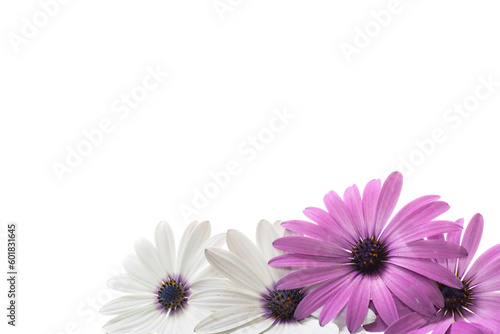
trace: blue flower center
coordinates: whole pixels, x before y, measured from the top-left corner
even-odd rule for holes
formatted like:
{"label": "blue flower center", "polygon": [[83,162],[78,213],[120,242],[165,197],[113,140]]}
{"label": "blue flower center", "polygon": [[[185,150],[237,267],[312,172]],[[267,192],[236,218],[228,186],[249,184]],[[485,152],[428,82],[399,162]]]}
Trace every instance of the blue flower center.
{"label": "blue flower center", "polygon": [[165,310],[174,310],[183,305],[187,301],[188,297],[187,290],[183,283],[172,279],[167,280],[169,281],[163,282],[157,294],[157,299],[158,303],[162,305]]}
{"label": "blue flower center", "polygon": [[451,287],[438,283],[438,286],[443,296],[445,305],[443,309],[445,312],[451,312],[452,314],[456,312],[461,313],[461,309],[468,306],[470,302],[471,298],[471,290],[469,287],[468,283],[463,282],[463,289],[458,289]]}
{"label": "blue flower center", "polygon": [[378,269],[382,267],[383,262],[387,260],[387,252],[384,245],[381,241],[377,240],[373,237],[370,237],[363,240],[358,241],[352,248],[352,258],[351,263],[354,264],[358,271],[362,274],[371,274],[377,272]]}
{"label": "blue flower center", "polygon": [[303,298],[304,294],[301,289],[291,289],[289,290],[276,290],[272,291],[268,297],[266,297],[267,307],[273,319],[277,319],[285,321],[294,320],[294,313],[298,305]]}

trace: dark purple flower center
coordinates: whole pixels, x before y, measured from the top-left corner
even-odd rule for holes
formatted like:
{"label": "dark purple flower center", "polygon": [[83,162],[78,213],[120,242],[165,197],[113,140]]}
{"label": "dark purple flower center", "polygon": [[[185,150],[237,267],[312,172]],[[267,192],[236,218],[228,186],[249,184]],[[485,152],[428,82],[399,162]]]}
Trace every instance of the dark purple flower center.
{"label": "dark purple flower center", "polygon": [[292,289],[288,290],[275,290],[270,293],[265,299],[266,304],[265,307],[269,311],[272,318],[281,320],[285,321],[294,320],[294,313],[298,305],[303,298],[304,294],[301,289]]}
{"label": "dark purple flower center", "polygon": [[353,246],[352,253],[352,258],[351,263],[354,264],[358,271],[362,274],[371,274],[376,272],[381,267],[383,263],[387,258],[387,252],[383,243],[373,237],[368,237],[365,239],[357,242],[357,244]]}
{"label": "dark purple flower center", "polygon": [[458,289],[451,287],[438,283],[438,286],[443,296],[445,305],[443,309],[445,312],[451,312],[452,314],[456,312],[461,313],[461,309],[466,307],[469,305],[471,298],[471,290],[469,287],[468,283],[463,282],[463,289]]}
{"label": "dark purple flower center", "polygon": [[183,283],[173,279],[169,279],[168,281],[164,281],[158,291],[157,296],[157,302],[166,310],[174,310],[183,305],[187,301],[189,294],[189,288],[186,288]]}

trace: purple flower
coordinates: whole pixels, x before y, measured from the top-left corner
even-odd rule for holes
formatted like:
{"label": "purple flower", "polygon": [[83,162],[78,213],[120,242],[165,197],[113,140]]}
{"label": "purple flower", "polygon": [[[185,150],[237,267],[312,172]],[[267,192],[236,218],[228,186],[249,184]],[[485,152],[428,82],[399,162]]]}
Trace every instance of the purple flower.
{"label": "purple flower", "polygon": [[447,203],[438,200],[439,196],[426,196],[418,198],[402,208],[388,223],[396,205],[402,188],[402,174],[394,171],[381,186],[380,180],[372,180],[367,184],[361,197],[356,185],[347,188],[342,199],[333,190],[323,198],[328,211],[312,207],[305,209],[304,214],[315,223],[300,220],[288,221],[281,224],[286,228],[307,236],[288,236],[277,239],[273,244],[276,248],[290,253],[275,257],[268,262],[273,266],[304,267],[287,275],[277,282],[278,289],[289,289],[318,284],[301,302],[296,309],[295,318],[302,319],[322,307],[319,319],[321,325],[327,324],[347,305],[347,327],[351,333],[362,324],[371,299],[384,323],[391,324],[399,318],[394,297],[416,312],[430,316],[435,312],[435,307],[444,307],[443,296],[433,280],[454,288],[462,288],[462,281],[451,272],[431,259],[449,259],[467,255],[466,250],[456,244],[442,240],[424,240],[425,237],[450,232],[460,232],[463,227],[453,222],[432,220],[450,208]]}
{"label": "purple flower", "polygon": [[[494,334],[500,332],[500,275],[500,245],[494,246],[481,255],[474,263],[470,265],[479,245],[483,230],[483,218],[480,214],[476,214],[469,223],[464,233],[461,245],[468,251],[468,256],[460,259],[435,260],[462,281],[459,288],[451,287],[438,281],[437,285],[444,298],[444,305],[436,310],[432,317],[425,317],[420,314],[411,311],[400,307],[400,319],[388,327],[386,333],[390,334],[409,333],[414,334],[439,333],[453,334],[463,333]],[[432,238],[436,240],[445,240],[460,245],[461,232],[448,233],[446,239],[442,234]],[[382,329],[385,327],[379,319],[370,330]],[[463,218],[457,222],[463,226]]]}

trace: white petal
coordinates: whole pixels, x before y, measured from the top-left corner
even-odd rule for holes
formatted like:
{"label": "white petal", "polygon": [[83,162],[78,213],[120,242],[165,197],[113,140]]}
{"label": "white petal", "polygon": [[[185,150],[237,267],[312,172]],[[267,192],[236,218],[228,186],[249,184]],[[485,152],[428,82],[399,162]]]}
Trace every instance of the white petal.
{"label": "white petal", "polygon": [[180,242],[177,253],[177,257],[174,269],[174,271],[179,274],[180,266],[184,252],[188,244],[189,239],[191,235],[194,230],[199,224],[197,221],[194,221],[188,225],[184,231],[182,236]]}
{"label": "white petal", "polygon": [[268,332],[267,330],[273,325],[274,321],[270,319],[262,317],[256,319],[249,324],[248,323],[246,324],[242,327],[234,332],[234,334],[251,334]]}
{"label": "white petal", "polygon": [[173,316],[173,324],[172,329],[168,334],[174,333],[181,334],[191,334],[195,331],[194,330],[195,323],[192,323],[191,319],[185,314],[187,313],[183,311],[183,312],[178,313]]}
{"label": "white petal", "polygon": [[210,289],[234,289],[236,286],[227,279],[225,278],[205,278],[196,281],[192,283],[190,287],[192,292],[195,293],[205,290]]}
{"label": "white petal", "polygon": [[138,294],[136,295],[128,295],[117,298],[111,301],[106,304],[101,308],[100,313],[107,315],[114,315],[127,312],[132,310],[137,309],[147,304],[154,304],[155,302],[154,296],[151,294]]}
{"label": "white petal", "polygon": [[214,268],[234,283],[244,288],[252,290],[259,293],[266,291],[266,285],[254,273],[250,267],[237,256],[227,251],[217,248],[208,248],[205,253],[207,259]]}
{"label": "white petal", "polygon": [[178,273],[184,274],[186,270],[192,262],[197,251],[206,240],[210,237],[211,229],[210,222],[206,221],[197,225],[190,235],[188,239],[185,247],[182,253],[180,251],[179,255],[181,260],[179,264],[178,262],[179,269]]}
{"label": "white petal", "polygon": [[256,294],[249,291],[247,294],[244,290],[214,289],[210,289],[208,290],[204,290],[194,294],[189,299],[189,303],[194,306],[205,308],[213,311],[230,307],[242,305],[253,305],[256,307],[260,307],[260,297]]}
{"label": "white petal", "polygon": [[301,325],[305,327],[310,329],[314,334],[318,333],[319,334],[338,334],[339,330],[339,329],[335,324],[331,323],[328,324],[323,327],[320,326],[318,318],[317,318],[310,316],[302,320],[300,320]]}
{"label": "white petal", "polygon": [[259,317],[262,317],[262,311],[259,307],[239,306],[216,311],[209,316],[201,320],[195,328],[195,332],[205,334],[212,334],[234,329]]}
{"label": "white petal", "polygon": [[154,274],[156,279],[160,281],[166,278],[167,274],[166,270],[164,268],[159,256],[158,251],[146,238],[141,238],[136,241],[135,245],[135,249],[137,256],[141,262],[148,270]]}
{"label": "white petal", "polygon": [[153,289],[161,283],[155,276],[153,273],[149,272],[149,270],[142,265],[136,257],[131,256],[127,256],[123,262],[123,266],[128,275],[134,279],[140,282],[149,286]]}
{"label": "white petal", "polygon": [[155,306],[147,305],[146,306],[121,314],[113,318],[102,327],[109,333],[129,332],[140,326],[143,322],[146,317],[151,316],[155,312],[160,312],[153,307]]}
{"label": "white petal", "polygon": [[[278,232],[280,236],[280,237],[284,236],[285,230],[286,230],[285,228],[281,226],[282,221],[281,220],[277,220],[279,221],[276,221],[272,224],[273,226]],[[266,220],[261,220],[267,222],[269,222]]]}
{"label": "white petal", "polygon": [[[225,278],[221,273],[214,269],[211,265],[207,265],[202,269],[198,271],[193,275],[191,279],[192,281],[199,280],[205,278]],[[205,257],[205,253],[203,250],[203,254]]]}
{"label": "white petal", "polygon": [[317,334],[308,328],[303,326],[299,323],[295,322],[291,322],[289,323],[276,324],[275,327],[279,327],[283,329],[283,333],[288,333],[297,334],[301,333],[308,334]]}
{"label": "white petal", "polygon": [[192,259],[189,264],[187,264],[183,273],[184,277],[189,281],[195,276],[195,274],[205,268],[209,264],[206,260],[204,252],[206,248],[213,247],[220,247],[224,244],[225,240],[225,234],[221,233],[214,236],[205,241],[194,253]]}
{"label": "white petal", "polygon": [[231,252],[239,257],[249,265],[266,286],[270,287],[275,281],[271,274],[270,268],[267,263],[267,262],[262,253],[262,248],[259,249],[251,240],[242,233],[236,230],[229,230],[226,235],[227,244],[228,248]]}
{"label": "white petal", "polygon": [[128,275],[124,274],[120,274],[122,275],[117,275],[113,277],[108,280],[108,287],[115,290],[122,292],[131,293],[137,293],[152,292],[151,287],[137,281]]}
{"label": "white petal", "polygon": [[[284,253],[276,248],[272,245],[273,241],[282,236],[275,227],[265,220],[261,220],[257,226],[256,237],[257,245],[262,252],[264,256],[266,263],[271,259],[275,257]],[[274,281],[277,281],[284,276],[288,272],[280,267],[267,266],[271,268]],[[279,227],[283,230],[281,226]]]}
{"label": "white petal", "polygon": [[172,229],[168,223],[162,220],[157,226],[155,232],[155,244],[158,249],[160,258],[166,272],[170,275],[174,274],[175,257],[176,253],[175,248],[175,240]]}

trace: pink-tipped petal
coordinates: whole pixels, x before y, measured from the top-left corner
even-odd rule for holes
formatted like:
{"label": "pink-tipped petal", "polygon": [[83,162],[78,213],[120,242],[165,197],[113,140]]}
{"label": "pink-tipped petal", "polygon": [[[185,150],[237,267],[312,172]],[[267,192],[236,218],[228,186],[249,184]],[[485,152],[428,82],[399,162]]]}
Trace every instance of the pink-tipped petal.
{"label": "pink-tipped petal", "polygon": [[311,255],[323,256],[340,257],[345,257],[349,255],[347,251],[337,246],[327,242],[308,237],[298,236],[288,236],[276,239],[273,243],[274,247],[280,250],[302,254]]}
{"label": "pink-tipped petal", "polygon": [[434,240],[418,240],[401,247],[397,248],[391,250],[391,255],[404,257],[417,258],[437,259],[440,258],[455,258],[467,256],[467,251],[462,247],[456,244],[444,241]]}
{"label": "pink-tipped petal", "polygon": [[391,257],[390,262],[404,268],[436,281],[454,288],[461,289],[463,286],[461,280],[448,270],[436,263],[426,259],[420,259],[397,257]]}
{"label": "pink-tipped petal", "polygon": [[377,206],[375,217],[375,236],[378,237],[392,214],[395,208],[401,192],[403,180],[402,174],[398,172],[392,172],[385,181],[382,187],[378,201]]}
{"label": "pink-tipped petal", "polygon": [[361,277],[358,281],[357,285],[353,287],[352,294],[347,305],[347,311],[346,322],[348,330],[352,333],[356,331],[361,325],[365,317],[367,312],[370,299],[370,288],[371,279],[367,277]]}
{"label": "pink-tipped petal", "polygon": [[458,259],[458,267],[457,276],[462,277],[472,260],[477,250],[482,236],[484,224],[484,220],[481,214],[476,214],[471,220],[468,225],[463,237],[462,246],[468,251],[468,256],[464,258]]}

